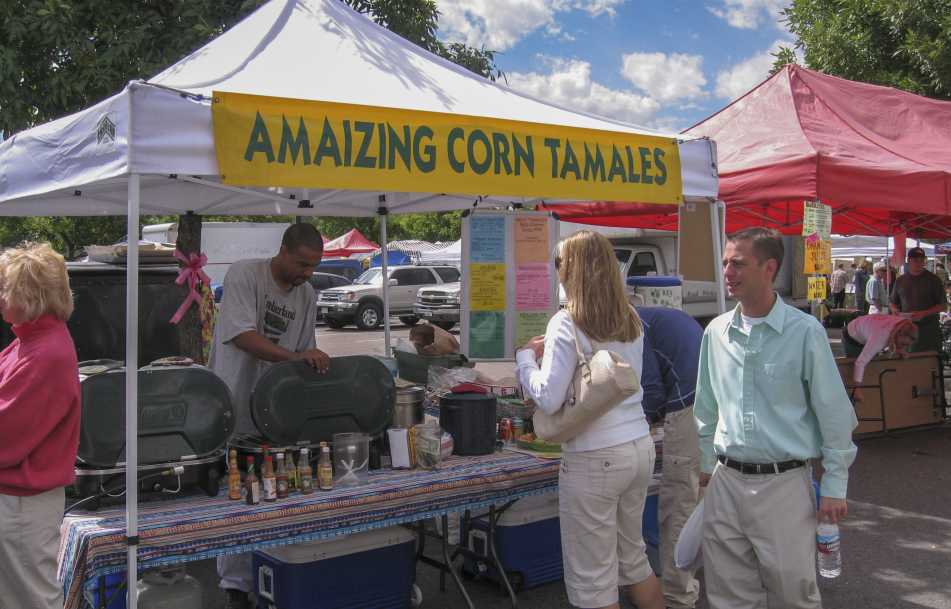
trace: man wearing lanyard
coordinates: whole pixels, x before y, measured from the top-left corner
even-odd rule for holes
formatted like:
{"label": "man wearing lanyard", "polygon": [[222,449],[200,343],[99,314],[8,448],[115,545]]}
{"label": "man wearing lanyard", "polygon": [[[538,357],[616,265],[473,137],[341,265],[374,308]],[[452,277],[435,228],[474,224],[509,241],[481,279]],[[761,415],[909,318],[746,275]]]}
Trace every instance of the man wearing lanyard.
{"label": "man wearing lanyard", "polygon": [[940,351],[941,333],[939,321],[939,314],[947,309],[947,300],[942,282],[936,275],[925,268],[927,260],[924,250],[918,246],[909,250],[907,256],[908,267],[906,273],[898,277],[890,298],[890,307],[893,314],[899,314],[915,322],[919,330],[918,339],[910,351]]}
{"label": "man wearing lanyard", "polygon": [[[815,532],[818,520],[836,522],[845,517],[848,470],[857,452],[850,435],[857,422],[831,352],[825,330],[816,319],[784,303],[772,289],[773,280],[781,266],[784,252],[778,232],[754,227],[728,237],[723,259],[724,277],[729,295],[739,303],[735,309],[710,322],[703,335],[694,408],[700,440],[701,462],[700,485],[706,486],[702,545],[706,589],[710,609],[821,609],[821,602],[816,580]],[[808,459],[822,458],[821,501],[816,507]]]}
{"label": "man wearing lanyard", "polygon": [[644,327],[643,369],[641,383],[644,391],[642,406],[651,426],[663,420],[664,431],[663,452],[663,474],[659,495],[660,551],[663,592],[668,609],[694,609],[699,593],[699,584],[692,572],[678,569],[674,563],[674,549],[682,529],[698,502],[699,458],[698,436],[694,420],[693,407],[700,347],[703,329],[692,317],[678,309],[659,307],[636,307]]}
{"label": "man wearing lanyard", "polygon": [[[323,256],[323,243],[319,232],[312,224],[298,223],[290,226],[284,233],[280,250],[274,258],[239,261],[231,265],[224,280],[224,290],[208,365],[231,388],[236,415],[236,435],[259,435],[251,417],[250,403],[253,386],[273,362],[301,360],[323,373],[331,364],[328,355],[315,348],[316,299],[308,281]],[[245,609],[250,607],[248,594],[254,586],[250,554],[218,557],[219,584],[227,592],[226,609]]]}

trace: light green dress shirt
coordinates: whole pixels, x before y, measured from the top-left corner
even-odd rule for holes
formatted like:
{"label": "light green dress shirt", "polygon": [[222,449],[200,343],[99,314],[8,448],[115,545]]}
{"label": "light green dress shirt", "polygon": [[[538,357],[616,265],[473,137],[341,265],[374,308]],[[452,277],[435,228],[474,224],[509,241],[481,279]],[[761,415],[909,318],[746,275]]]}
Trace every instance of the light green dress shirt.
{"label": "light green dress shirt", "polygon": [[825,330],[816,319],[786,304],[778,297],[765,321],[753,326],[748,335],[743,329],[739,307],[714,319],[706,329],[702,341],[694,408],[701,448],[701,472],[712,473],[718,454],[746,463],[766,463],[822,458],[824,473],[821,485],[822,496],[846,498],[848,470],[858,451],[850,436],[858,421],[834,361]]}

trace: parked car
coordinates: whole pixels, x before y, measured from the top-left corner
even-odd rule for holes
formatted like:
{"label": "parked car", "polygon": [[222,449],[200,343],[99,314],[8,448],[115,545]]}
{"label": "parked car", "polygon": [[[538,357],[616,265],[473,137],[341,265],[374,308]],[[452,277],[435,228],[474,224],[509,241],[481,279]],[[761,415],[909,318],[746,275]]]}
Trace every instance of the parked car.
{"label": "parked car", "polygon": [[[330,273],[320,272],[314,272],[308,282],[314,290],[315,296],[319,302],[321,292],[327,289],[342,286],[351,285],[352,280],[344,276]],[[318,321],[322,319],[320,309],[318,308],[316,318]]]}
{"label": "parked car", "polygon": [[461,282],[456,282],[422,288],[418,291],[416,304],[413,310],[416,316],[442,328],[448,330],[455,326],[460,320],[460,302]]}
{"label": "parked car", "polygon": [[[318,312],[330,328],[341,328],[352,323],[361,329],[374,329],[383,323],[383,274],[381,268],[375,267],[364,272],[352,285],[323,289],[318,299]],[[388,268],[390,314],[399,316],[401,323],[410,326],[415,325],[419,319],[413,311],[419,289],[426,286],[435,286],[459,281],[459,270],[451,266],[415,266],[401,265]]]}
{"label": "parked car", "polygon": [[345,277],[352,282],[364,272],[365,268],[361,260],[349,258],[343,258],[339,259],[333,259],[323,260],[316,270],[318,272],[336,275]]}

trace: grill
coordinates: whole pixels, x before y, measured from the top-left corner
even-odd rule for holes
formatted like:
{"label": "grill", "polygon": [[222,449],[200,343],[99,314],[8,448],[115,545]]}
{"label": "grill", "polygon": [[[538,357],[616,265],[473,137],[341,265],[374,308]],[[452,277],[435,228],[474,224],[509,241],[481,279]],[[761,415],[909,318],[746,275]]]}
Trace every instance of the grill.
{"label": "grill", "polygon": [[448,295],[440,292],[422,292],[419,298],[419,302],[422,304],[431,305],[446,305],[448,300]]}
{"label": "grill", "polygon": [[322,291],[319,297],[319,301],[324,302],[342,302],[344,294],[340,292],[335,292],[324,290],[326,291]]}

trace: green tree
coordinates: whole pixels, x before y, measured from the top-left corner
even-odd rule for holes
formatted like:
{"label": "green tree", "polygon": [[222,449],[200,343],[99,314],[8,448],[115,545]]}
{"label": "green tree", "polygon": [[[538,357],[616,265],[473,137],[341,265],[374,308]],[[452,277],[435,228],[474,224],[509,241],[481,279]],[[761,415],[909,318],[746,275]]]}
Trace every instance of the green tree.
{"label": "green tree", "polygon": [[806,66],[817,70],[850,79],[891,86],[935,98],[951,99],[951,0],[794,0],[784,13],[789,29],[797,38],[797,47],[803,50]]}
{"label": "green tree", "polygon": [[794,49],[782,45],[776,52],[770,53],[774,58],[774,62],[769,75],[773,75],[787,65],[792,64],[798,64],[798,62]]}

